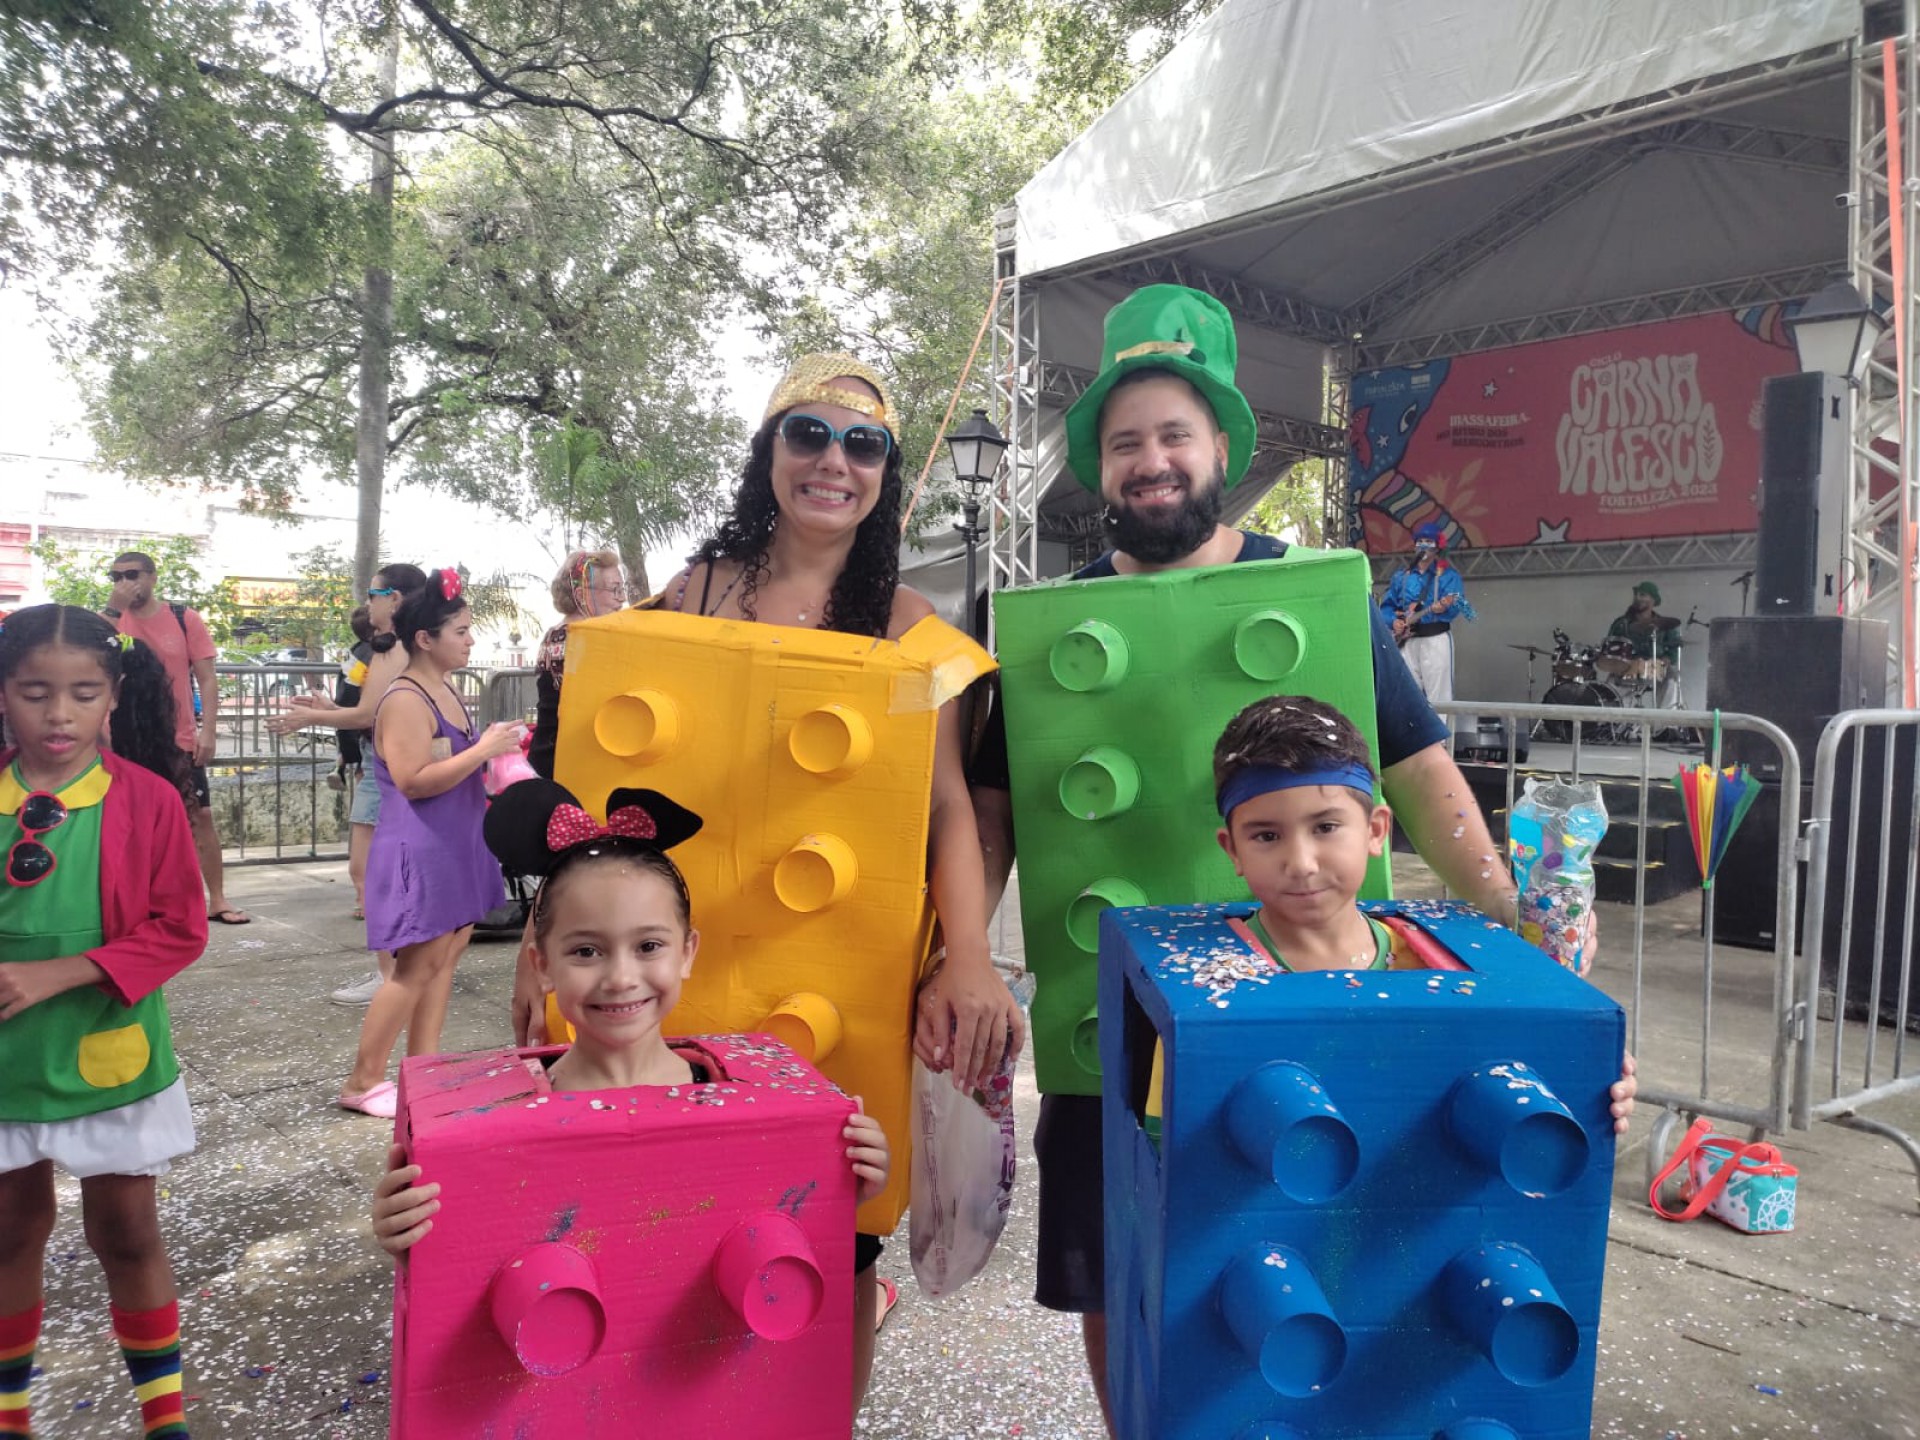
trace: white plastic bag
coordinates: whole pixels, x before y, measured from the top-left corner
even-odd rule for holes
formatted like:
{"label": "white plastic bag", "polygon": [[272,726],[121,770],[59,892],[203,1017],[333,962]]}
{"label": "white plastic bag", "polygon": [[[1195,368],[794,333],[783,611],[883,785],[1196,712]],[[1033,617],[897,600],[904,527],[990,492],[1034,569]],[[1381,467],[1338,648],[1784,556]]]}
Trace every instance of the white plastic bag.
{"label": "white plastic bag", "polygon": [[949,1074],[932,1072],[916,1059],[913,1065],[910,1251],[915,1278],[923,1292],[936,1299],[955,1292],[983,1270],[1006,1223],[1013,1187],[1015,1155],[1011,1062],[1004,1063],[986,1090],[967,1094],[955,1088]]}

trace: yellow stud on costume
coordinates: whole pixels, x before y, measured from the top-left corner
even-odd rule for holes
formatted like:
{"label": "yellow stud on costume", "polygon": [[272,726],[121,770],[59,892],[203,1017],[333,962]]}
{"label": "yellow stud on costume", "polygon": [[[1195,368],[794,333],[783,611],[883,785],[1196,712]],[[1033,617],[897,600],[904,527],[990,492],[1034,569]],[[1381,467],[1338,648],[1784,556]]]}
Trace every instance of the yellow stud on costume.
{"label": "yellow stud on costume", "polygon": [[[557,780],[577,795],[603,797],[619,786],[661,789],[706,818],[701,833],[676,850],[702,936],[698,961],[666,1026],[670,1033],[764,1032],[797,1048],[880,1121],[897,1156],[889,1188],[860,1210],[861,1230],[886,1235],[906,1208],[911,1007],[933,928],[926,865],[937,711],[994,665],[985,651],[943,621],[924,619],[898,641],[659,611],[630,611],[571,624],[559,726]],[[837,356],[827,378],[852,373]]]}

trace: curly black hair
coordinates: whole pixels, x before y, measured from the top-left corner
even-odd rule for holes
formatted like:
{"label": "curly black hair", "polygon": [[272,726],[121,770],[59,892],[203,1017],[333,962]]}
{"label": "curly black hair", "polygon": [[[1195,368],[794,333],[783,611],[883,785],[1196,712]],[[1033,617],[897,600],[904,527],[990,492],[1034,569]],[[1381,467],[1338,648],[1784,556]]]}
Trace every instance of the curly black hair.
{"label": "curly black hair", "polygon": [[1239,772],[1250,767],[1269,767],[1292,771],[1319,770],[1353,762],[1373,772],[1367,742],[1352,721],[1335,707],[1309,697],[1282,695],[1255,701],[1230,720],[1214,748],[1213,767],[1216,794]]}
{"label": "curly black hair", "polygon": [[[903,492],[903,461],[897,438],[884,464],[879,500],[857,529],[854,542],[830,596],[818,628],[883,638],[888,634],[899,577],[900,514]],[[772,485],[772,448],[779,424],[788,412],[783,411],[767,419],[754,435],[729,516],[691,558],[689,564],[727,559],[743,566],[738,592],[741,614],[756,619],[754,597],[768,567],[768,553],[779,515]]]}
{"label": "curly black hair", "polygon": [[64,645],[96,654],[118,698],[110,727],[113,753],[155,773],[179,791],[192,809],[197,803],[192,790],[189,758],[179,747],[176,736],[177,710],[172,683],[160,658],[142,641],[124,639],[110,621],[91,611],[73,606],[46,604],[15,611],[0,626],[0,684],[4,684],[31,653],[47,645]]}

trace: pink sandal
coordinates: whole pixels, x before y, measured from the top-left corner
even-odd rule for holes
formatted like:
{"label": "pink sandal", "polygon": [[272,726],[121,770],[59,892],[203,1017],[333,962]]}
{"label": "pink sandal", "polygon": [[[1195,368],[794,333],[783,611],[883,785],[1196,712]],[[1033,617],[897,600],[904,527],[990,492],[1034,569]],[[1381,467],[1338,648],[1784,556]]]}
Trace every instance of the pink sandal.
{"label": "pink sandal", "polygon": [[367,1090],[356,1094],[341,1094],[335,1101],[339,1107],[375,1118],[393,1119],[397,1111],[397,1089],[393,1082],[383,1080]]}

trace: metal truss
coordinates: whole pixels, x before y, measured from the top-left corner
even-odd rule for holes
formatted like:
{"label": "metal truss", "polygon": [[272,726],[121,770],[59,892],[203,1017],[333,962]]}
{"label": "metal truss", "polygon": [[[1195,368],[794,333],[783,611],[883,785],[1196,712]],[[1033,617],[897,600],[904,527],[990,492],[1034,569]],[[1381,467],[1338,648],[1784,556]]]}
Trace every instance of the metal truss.
{"label": "metal truss", "polygon": [[1635,158],[1634,140],[1622,137],[1573,155],[1552,173],[1493,210],[1476,226],[1427,252],[1406,269],[1363,298],[1357,306],[1345,335],[1364,335],[1395,315],[1402,314],[1455,281],[1459,276],[1503,250],[1553,216],[1631,166]]}
{"label": "metal truss", "polygon": [[1325,388],[1328,425],[1346,437],[1336,455],[1329,456],[1323,495],[1323,544],[1359,548],[1362,538],[1360,513],[1352,502],[1350,463],[1351,380],[1353,371],[1351,343],[1331,349]]}
{"label": "metal truss", "polygon": [[1039,398],[1032,383],[1039,370],[1038,309],[1030,288],[1020,282],[1015,255],[1015,212],[1009,205],[995,215],[995,279],[998,287],[992,316],[989,379],[999,425],[1010,443],[1004,474],[989,495],[986,582],[988,593],[1035,582],[1038,576],[1038,506],[1042,480],[1039,471]]}
{"label": "metal truss", "polygon": [[1644,323],[1804,298],[1834,277],[1834,265],[1817,264],[1756,276],[1684,287],[1664,292],[1592,303],[1543,314],[1486,322],[1428,335],[1359,343],[1356,364],[1362,369],[1417,363],[1439,358]]}
{"label": "metal truss", "polygon": [[1268,329],[1334,344],[1345,342],[1352,333],[1350,318],[1341,312],[1283,292],[1215,272],[1185,260],[1156,255],[1123,265],[1111,272],[1113,278],[1135,287],[1161,283],[1177,284],[1206,292],[1218,299],[1238,318]]}
{"label": "metal truss", "polygon": [[[1920,662],[1920,619],[1908,610],[1914,526],[1920,515],[1920,302],[1914,290],[1920,279],[1920,194],[1913,179],[1920,160],[1920,124],[1915,98],[1920,91],[1915,0],[1903,0],[1891,39],[1895,39],[1904,186],[1898,197],[1890,191],[1887,166],[1889,147],[1881,45],[1863,44],[1853,70],[1852,99],[1853,135],[1849,253],[1852,283],[1884,309],[1890,322],[1854,400],[1850,440],[1847,533],[1842,565],[1846,613],[1890,620],[1896,703],[1904,704]],[[1896,214],[1904,223],[1904,254],[1895,256],[1893,241]]]}
{"label": "metal truss", "polygon": [[1848,169],[1851,146],[1845,137],[1820,136],[1758,126],[1731,123],[1710,118],[1682,119],[1633,138],[1636,145],[1761,161],[1775,168],[1794,168],[1839,176]]}
{"label": "metal truss", "polygon": [[1669,571],[1753,565],[1757,556],[1757,535],[1750,533],[1673,537],[1604,542],[1561,543],[1499,548],[1472,548],[1450,553],[1449,560],[1465,579],[1580,574],[1609,574],[1638,570]]}

